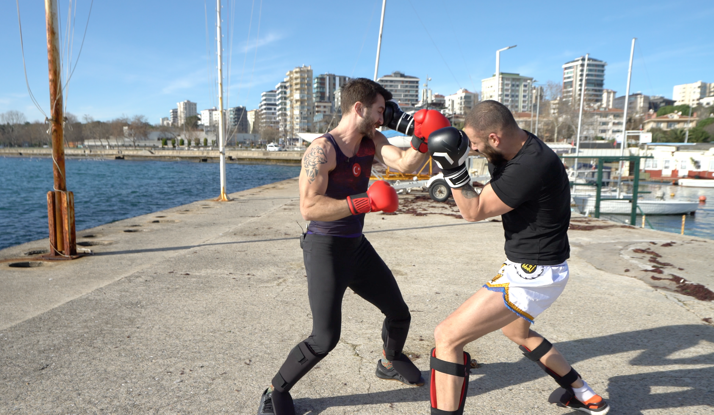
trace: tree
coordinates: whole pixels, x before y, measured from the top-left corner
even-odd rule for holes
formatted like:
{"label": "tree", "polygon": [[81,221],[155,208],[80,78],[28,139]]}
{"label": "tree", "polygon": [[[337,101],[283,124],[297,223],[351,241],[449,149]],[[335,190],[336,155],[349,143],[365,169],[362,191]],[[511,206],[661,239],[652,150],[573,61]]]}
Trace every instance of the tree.
{"label": "tree", "polygon": [[688,142],[708,142],[711,140],[711,136],[707,131],[700,127],[696,127],[689,130]]}
{"label": "tree", "polygon": [[273,142],[277,140],[280,134],[280,132],[276,129],[272,127],[265,127],[261,133],[261,140],[265,141],[267,143]]}
{"label": "tree", "polygon": [[545,100],[550,101],[554,100],[562,96],[562,84],[557,82],[551,81],[547,81],[547,82],[544,88],[544,96]]}
{"label": "tree", "polygon": [[657,116],[661,116],[676,112],[680,112],[683,115],[688,115],[690,110],[690,106],[685,104],[681,105],[673,106],[664,106],[658,109]]}
{"label": "tree", "polygon": [[194,129],[198,128],[198,124],[201,120],[199,115],[191,115],[193,116],[186,117],[184,121],[184,126],[188,129]]}
{"label": "tree", "polygon": [[208,142],[207,138],[204,138],[203,142],[203,146],[206,147],[208,146]]}

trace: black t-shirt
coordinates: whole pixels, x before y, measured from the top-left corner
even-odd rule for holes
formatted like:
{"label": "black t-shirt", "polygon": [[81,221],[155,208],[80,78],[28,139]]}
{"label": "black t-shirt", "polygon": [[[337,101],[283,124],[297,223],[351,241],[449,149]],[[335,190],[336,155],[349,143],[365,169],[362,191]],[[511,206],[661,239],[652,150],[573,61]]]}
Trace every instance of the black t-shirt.
{"label": "black t-shirt", "polygon": [[490,183],[498,198],[514,210],[502,215],[506,241],[505,250],[508,259],[514,262],[541,265],[557,265],[568,259],[570,250],[567,234],[571,212],[570,207],[570,188],[565,168],[557,155],[544,143],[534,135],[528,132],[528,138],[521,149],[513,159],[498,165],[489,163],[489,171],[492,177]]}

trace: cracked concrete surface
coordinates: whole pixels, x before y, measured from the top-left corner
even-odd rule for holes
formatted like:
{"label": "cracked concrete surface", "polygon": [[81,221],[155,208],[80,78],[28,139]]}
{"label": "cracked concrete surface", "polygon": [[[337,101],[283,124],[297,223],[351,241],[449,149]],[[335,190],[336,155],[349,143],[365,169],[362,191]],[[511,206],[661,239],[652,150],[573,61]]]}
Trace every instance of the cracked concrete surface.
{"label": "cracked concrete surface", "polygon": [[[47,247],[46,240],[0,250],[0,292],[0,413],[146,413],[169,414],[218,413],[255,414],[260,395],[291,348],[310,333],[311,323],[297,222],[304,226],[298,207],[296,179],[230,195],[236,200],[229,203],[203,201],[79,232],[79,241],[95,241],[94,254],[73,262],[51,263],[35,268],[8,268],[8,262],[31,259],[25,253]],[[571,230],[571,279],[562,297],[536,321],[534,329],[547,337],[612,405],[614,414],[714,414],[714,304],[675,291],[677,282],[651,279],[672,274],[714,290],[714,276],[708,263],[714,242],[655,231],[621,227],[590,219],[574,218],[575,225],[597,225],[594,230]],[[412,328],[405,348],[426,379],[434,327],[494,275],[504,258],[502,225],[496,221],[465,223],[452,205],[431,203],[414,195],[400,196],[404,208],[395,215],[368,214],[365,233],[394,273],[412,313]],[[333,352],[310,372],[292,391],[299,414],[428,414],[429,387],[414,388],[377,379],[373,374],[381,352],[381,316],[375,308],[348,290],[344,298],[341,340]],[[472,371],[466,413],[571,414],[546,402],[555,384],[498,331],[468,345],[466,349],[481,365]],[[659,267],[663,273],[641,272]],[[125,234],[125,229],[144,230]]]}

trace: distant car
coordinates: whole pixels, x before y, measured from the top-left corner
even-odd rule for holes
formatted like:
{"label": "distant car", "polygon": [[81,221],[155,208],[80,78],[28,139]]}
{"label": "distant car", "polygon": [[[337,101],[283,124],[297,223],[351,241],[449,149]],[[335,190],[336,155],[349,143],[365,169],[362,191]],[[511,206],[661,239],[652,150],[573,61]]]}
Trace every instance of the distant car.
{"label": "distant car", "polygon": [[267,151],[280,151],[280,149],[278,145],[274,143],[271,143],[266,146]]}

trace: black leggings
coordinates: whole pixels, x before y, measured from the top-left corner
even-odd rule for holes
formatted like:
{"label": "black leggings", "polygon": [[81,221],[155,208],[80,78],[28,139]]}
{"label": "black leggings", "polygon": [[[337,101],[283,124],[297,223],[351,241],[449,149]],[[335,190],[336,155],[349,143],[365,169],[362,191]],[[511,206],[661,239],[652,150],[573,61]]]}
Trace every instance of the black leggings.
{"label": "black leggings", "polygon": [[393,360],[401,354],[408,333],[411,316],[392,273],[364,236],[353,238],[344,238],[307,234],[302,241],[303,253],[308,282],[308,294],[313,320],[313,328],[310,336],[293,349],[272,384],[279,391],[287,391],[306,373],[337,345],[341,334],[342,302],[345,290],[349,287],[358,295],[377,307],[385,316],[382,331],[384,350],[387,358]]}

